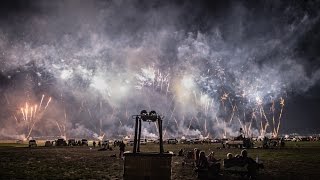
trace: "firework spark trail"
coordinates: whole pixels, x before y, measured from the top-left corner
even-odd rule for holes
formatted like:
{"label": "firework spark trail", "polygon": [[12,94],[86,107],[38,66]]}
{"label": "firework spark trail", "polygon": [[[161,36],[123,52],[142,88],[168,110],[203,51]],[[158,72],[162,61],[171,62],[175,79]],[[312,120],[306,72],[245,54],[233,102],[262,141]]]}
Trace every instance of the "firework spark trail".
{"label": "firework spark trail", "polygon": [[197,95],[195,91],[193,91],[194,98],[194,102],[196,105],[197,107],[198,105]]}
{"label": "firework spark trail", "polygon": [[44,95],[43,93],[39,106],[39,108],[41,108],[44,97]]}
{"label": "firework spark trail", "polygon": [[251,129],[253,121],[253,120],[255,117],[254,111],[253,113],[252,111],[251,121],[250,119],[249,129],[251,133],[252,130]]}
{"label": "firework spark trail", "polygon": [[204,127],[205,134],[207,134],[207,118],[205,118]]}
{"label": "firework spark trail", "polygon": [[166,97],[167,95],[170,91],[169,92],[170,83],[168,81],[166,92]]}
{"label": "firework spark trail", "polygon": [[231,125],[235,112],[236,108],[236,105],[233,106],[231,103],[232,108],[232,112],[231,117],[229,121],[229,125]]}
{"label": "firework spark trail", "polygon": [[[265,112],[263,107],[264,106],[260,105],[260,112],[262,117],[261,118],[261,122],[262,134],[263,132],[262,136],[264,136],[266,132],[266,130],[269,125],[270,124]],[[263,118],[263,116],[266,122],[264,126],[263,125],[263,121],[262,123]]]}
{"label": "firework spark trail", "polygon": [[283,111],[284,105],[285,105],[285,101],[281,96],[280,101],[281,108],[279,116],[277,129],[276,134],[277,137],[279,132],[280,127],[281,119]]}
{"label": "firework spark trail", "polygon": [[[175,117],[174,118],[175,122],[177,126],[177,128],[179,128],[178,123]],[[184,117],[183,118],[184,120]]]}
{"label": "firework spark trail", "polygon": [[[169,123],[173,116],[174,111],[175,113],[176,106],[174,103],[173,110],[171,110],[171,113],[170,118],[167,122],[167,127]],[[174,95],[171,99],[170,105],[172,105],[175,98],[175,97]]]}
{"label": "firework spark trail", "polygon": [[194,117],[196,121],[198,126],[200,126],[200,122],[198,118],[196,116],[192,116]]}
{"label": "firework spark trail", "polygon": [[34,117],[35,117],[38,109],[36,108],[39,106],[35,105],[34,112]]}
{"label": "firework spark trail", "polygon": [[62,137],[62,132],[60,127],[60,123],[59,125],[58,121],[55,121],[58,128],[60,132],[60,133]]}
{"label": "firework spark trail", "polygon": [[36,122],[33,122],[28,133],[27,138],[26,136],[27,140],[30,136],[33,130],[34,126]]}
{"label": "firework spark trail", "polygon": [[24,111],[23,107],[22,109],[21,107],[21,112],[23,116],[23,120],[26,121],[26,117]]}
{"label": "firework spark trail", "polygon": [[46,110],[48,106],[51,101],[51,97],[50,97],[44,109]]}
{"label": "firework spark trail", "polygon": [[97,128],[92,122],[94,119],[89,108],[87,108],[88,113],[90,118],[90,121],[89,122],[94,129],[96,132],[97,130]]}
{"label": "firework spark trail", "polygon": [[261,120],[260,122],[260,136],[264,136],[263,130],[264,128],[263,129],[263,124]]}
{"label": "firework spark trail", "polygon": [[123,125],[123,124],[120,118],[116,118],[119,120],[120,126],[121,128]]}
{"label": "firework spark trail", "polygon": [[28,118],[28,103],[26,103],[25,111],[26,121],[30,120]]}
{"label": "firework spark trail", "polygon": [[10,105],[10,103],[6,94],[5,92],[4,95],[4,96],[8,105]]}
{"label": "firework spark trail", "polygon": [[216,115],[215,117],[216,123],[219,124],[219,121]]}
{"label": "firework spark trail", "polygon": [[223,121],[224,125],[223,128],[224,126],[224,130],[223,137],[226,138],[227,136],[227,128],[226,123],[227,122]]}
{"label": "firework spark trail", "polygon": [[222,106],[224,107],[225,111],[228,111],[226,109],[225,102],[228,98],[228,96],[229,94],[225,92],[224,93],[221,97]]}
{"label": "firework spark trail", "polygon": [[66,129],[67,121],[67,117],[66,108],[64,108],[64,118],[63,131],[63,135],[65,138],[66,140]]}
{"label": "firework spark trail", "polygon": [[115,118],[115,120],[118,119],[119,120],[119,124],[120,126],[118,127],[122,127],[123,125],[123,124],[120,118],[116,118],[115,115],[116,111],[116,107],[114,106],[112,106],[112,113],[110,118],[111,120]]}
{"label": "firework spark trail", "polygon": [[157,122],[154,122],[155,127],[158,134],[159,134],[159,130],[158,127]]}
{"label": "firework spark trail", "polygon": [[[171,114],[169,120],[167,122],[167,127],[172,118],[176,108],[175,104],[173,110],[171,110]],[[177,127],[178,129],[178,125],[176,121],[175,120]],[[164,128],[167,129],[167,128],[168,127]]]}
{"label": "firework spark trail", "polygon": [[[39,120],[39,116],[38,114],[42,115],[45,111],[47,109],[42,109],[38,108],[38,106],[36,103],[34,106],[30,106],[27,101],[25,105],[25,106],[21,108],[20,108],[22,116],[22,118],[27,127],[27,134],[26,139],[30,139],[29,138],[32,132],[36,122]],[[48,106],[51,100],[51,97],[48,101],[46,108]],[[43,98],[42,99],[43,101]]]}
{"label": "firework spark trail", "polygon": [[16,123],[18,123],[18,120],[16,116],[14,115],[13,114],[15,121],[16,119]]}
{"label": "firework spark trail", "polygon": [[165,129],[163,133],[163,137],[166,138],[166,136],[167,130]]}
{"label": "firework spark trail", "polygon": [[192,117],[189,123],[188,129],[187,130],[189,131],[192,123],[193,117]]}
{"label": "firework spark trail", "polygon": [[30,119],[32,122],[33,116],[33,107],[31,105],[30,112]]}
{"label": "firework spark trail", "polygon": [[271,108],[272,114],[273,128],[273,133],[271,134],[275,135],[276,134],[276,130],[275,115],[275,102],[276,101],[272,100],[272,104]]}
{"label": "firework spark trail", "polygon": [[112,120],[114,116],[115,111],[115,107],[112,107],[112,113],[110,119]]}

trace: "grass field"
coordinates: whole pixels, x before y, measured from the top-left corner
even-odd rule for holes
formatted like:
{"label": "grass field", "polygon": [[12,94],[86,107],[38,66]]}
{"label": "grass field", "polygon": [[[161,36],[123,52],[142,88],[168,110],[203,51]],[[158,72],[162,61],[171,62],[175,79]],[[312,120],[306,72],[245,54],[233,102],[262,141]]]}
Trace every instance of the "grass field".
{"label": "grass field", "polygon": [[[46,147],[28,148],[26,144],[18,144],[11,142],[2,142],[0,145],[0,179],[72,179],[122,179],[123,171],[123,160],[109,156],[113,154],[119,155],[118,147],[112,151],[98,151],[98,148],[86,147]],[[299,142],[295,143],[291,142],[286,144],[286,147],[282,149],[248,149],[249,155],[254,158],[259,155],[259,160],[263,161],[265,168],[259,173],[259,179],[320,179],[320,172],[318,169],[320,166],[320,142]],[[184,145],[164,145],[165,151],[172,151],[176,153],[181,149],[189,149],[198,148],[208,153],[215,150],[216,157],[224,159],[227,153],[240,154],[240,149],[219,149],[220,144]],[[172,160],[172,179],[196,179],[191,166],[181,166],[183,157],[174,156]],[[146,152],[155,152],[159,151],[159,146],[155,144],[149,144],[141,147],[141,151]],[[238,177],[224,176],[220,179],[238,179]],[[125,150],[132,150],[132,146],[127,146]]]}

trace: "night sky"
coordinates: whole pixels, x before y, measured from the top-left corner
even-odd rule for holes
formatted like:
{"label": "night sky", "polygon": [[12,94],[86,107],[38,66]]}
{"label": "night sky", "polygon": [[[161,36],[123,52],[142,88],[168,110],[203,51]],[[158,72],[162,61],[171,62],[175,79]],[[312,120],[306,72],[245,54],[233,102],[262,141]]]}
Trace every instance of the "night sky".
{"label": "night sky", "polygon": [[[305,134],[320,133],[320,0],[266,1],[132,1],[44,1],[13,0],[0,2],[0,138],[16,138],[28,131],[20,111],[26,102],[39,104],[43,93],[46,101],[52,96],[52,102],[46,111],[40,113],[33,130],[34,136],[48,135],[88,136],[98,137],[106,132],[106,136],[125,135],[132,133],[133,124],[129,116],[138,113],[143,109],[154,109],[167,117],[164,127],[170,136],[193,135],[208,135],[219,136],[224,130],[232,135],[240,126],[237,117],[248,124],[253,111],[259,114],[258,105],[260,101],[270,121],[273,114],[269,110],[273,100],[275,104],[276,120],[280,112],[279,99],[284,97],[285,103],[281,122],[280,133],[292,133],[296,132]],[[232,124],[225,126],[223,122],[229,122],[233,104],[239,109]],[[259,135],[259,124],[261,118],[253,122],[253,134]],[[153,126],[143,130],[144,134],[151,136],[157,132]],[[223,103],[221,98],[226,92],[228,99]],[[61,127],[66,127],[66,132],[61,132]]]}

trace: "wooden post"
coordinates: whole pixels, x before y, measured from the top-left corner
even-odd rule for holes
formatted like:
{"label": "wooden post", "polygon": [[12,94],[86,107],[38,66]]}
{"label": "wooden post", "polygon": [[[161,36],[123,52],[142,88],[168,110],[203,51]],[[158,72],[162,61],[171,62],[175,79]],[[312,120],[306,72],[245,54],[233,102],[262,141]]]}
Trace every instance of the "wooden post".
{"label": "wooden post", "polygon": [[159,141],[160,145],[160,154],[164,153],[163,145],[162,130],[162,120],[160,116],[159,115],[158,121],[159,133],[159,137],[160,135],[159,139],[160,143]]}
{"label": "wooden post", "polygon": [[134,141],[133,152],[134,153],[138,152],[137,151],[137,136],[138,128],[139,118],[140,117],[136,116],[135,131]]}
{"label": "wooden post", "polygon": [[137,142],[138,144],[137,148],[137,152],[140,152],[140,146],[141,132],[141,125],[142,127],[141,117],[139,120],[139,127],[138,138]]}

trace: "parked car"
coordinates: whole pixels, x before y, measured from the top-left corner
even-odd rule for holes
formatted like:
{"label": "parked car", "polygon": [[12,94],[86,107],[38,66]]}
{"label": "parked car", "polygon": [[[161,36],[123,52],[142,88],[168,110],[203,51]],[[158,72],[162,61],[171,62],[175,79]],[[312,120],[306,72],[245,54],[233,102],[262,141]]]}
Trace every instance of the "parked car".
{"label": "parked car", "polygon": [[76,146],[76,142],[75,139],[69,139],[68,142],[68,146]]}
{"label": "parked car", "polygon": [[82,146],[88,146],[88,140],[86,139],[82,139],[81,142]]}
{"label": "parked car", "polygon": [[51,147],[52,146],[52,142],[50,141],[46,141],[45,143],[45,147]]}
{"label": "parked car", "polygon": [[37,147],[37,145],[36,140],[29,140],[29,147]]}
{"label": "parked car", "polygon": [[190,140],[188,139],[180,139],[180,142],[178,143],[183,144],[190,144]]}
{"label": "parked car", "polygon": [[67,146],[67,144],[65,140],[61,138],[59,139],[57,139],[55,143],[55,146]]}
{"label": "parked car", "polygon": [[146,145],[147,143],[145,139],[140,139],[140,145]]}
{"label": "parked car", "polygon": [[190,142],[192,144],[201,144],[203,142],[199,139],[197,138],[195,139],[191,139]]}
{"label": "parked car", "polygon": [[106,140],[102,141],[102,146],[108,146],[109,144],[109,140]]}
{"label": "parked car", "polygon": [[168,139],[167,142],[169,144],[177,144],[179,142],[175,139]]}
{"label": "parked car", "polygon": [[147,139],[147,143],[154,143],[155,140],[153,139]]}
{"label": "parked car", "polygon": [[210,142],[215,143],[221,143],[223,141],[220,139],[216,139],[218,138],[214,139]]}

